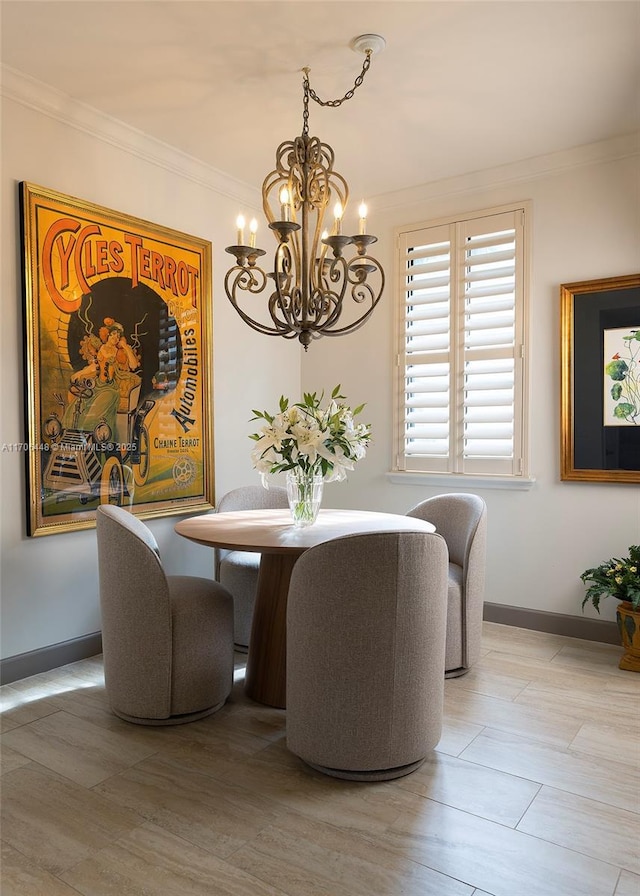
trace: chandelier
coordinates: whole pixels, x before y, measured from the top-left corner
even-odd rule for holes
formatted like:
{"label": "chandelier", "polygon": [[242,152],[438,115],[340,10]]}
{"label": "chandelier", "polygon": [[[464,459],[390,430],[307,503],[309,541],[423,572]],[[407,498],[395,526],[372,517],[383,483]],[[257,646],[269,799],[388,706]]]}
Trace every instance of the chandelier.
{"label": "chandelier", "polygon": [[[368,253],[369,246],[378,239],[367,231],[367,209],[363,202],[359,208],[357,234],[343,233],[349,192],[346,180],[334,170],[334,152],[331,146],[309,135],[309,99],[322,106],[337,107],[353,97],[370,66],[371,56],[383,49],[386,41],[378,35],[361,35],[351,42],[352,49],[365,54],[363,67],[353,86],[341,99],[322,101],[309,84],[309,68],[303,68],[303,133],[294,140],[281,143],[276,152],[276,167],[265,179],[262,186],[263,211],[277,241],[272,272],[266,273],[258,262],[267,253],[256,246],[257,220],[250,221],[248,244],[245,240],[245,219],[241,214],[237,221],[237,244],[225,249],[235,257],[235,263],[225,276],[225,289],[228,299],[245,322],[259,333],[298,339],[306,351],[312,339],[351,333],[365,323],[380,299],[384,286],[384,272],[379,262]],[[240,306],[255,304],[253,297],[268,288],[269,299],[261,321]],[[327,210],[334,212],[331,228],[324,225]],[[353,253],[349,260],[344,254]]]}

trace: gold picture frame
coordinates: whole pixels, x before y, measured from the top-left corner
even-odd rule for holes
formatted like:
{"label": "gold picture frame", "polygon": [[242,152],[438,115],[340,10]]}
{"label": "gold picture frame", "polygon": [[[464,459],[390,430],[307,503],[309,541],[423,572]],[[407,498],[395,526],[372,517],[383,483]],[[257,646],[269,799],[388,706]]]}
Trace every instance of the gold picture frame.
{"label": "gold picture frame", "polygon": [[95,526],[95,508],[101,503],[115,503],[144,518],[208,510],[214,507],[211,257],[211,242],[25,182],[19,184],[24,271],[24,298],[28,508],[27,531],[33,537]]}
{"label": "gold picture frame", "polygon": [[640,273],[622,276],[564,284],[560,288],[561,320],[561,479],[605,482],[640,483]]}

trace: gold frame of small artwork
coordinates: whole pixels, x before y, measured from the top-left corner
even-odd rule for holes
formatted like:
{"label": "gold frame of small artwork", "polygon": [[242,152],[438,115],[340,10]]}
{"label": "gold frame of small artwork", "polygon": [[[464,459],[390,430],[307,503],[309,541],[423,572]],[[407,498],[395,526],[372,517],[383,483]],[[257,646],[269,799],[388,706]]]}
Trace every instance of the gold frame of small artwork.
{"label": "gold frame of small artwork", "polygon": [[[611,326],[638,330],[640,326],[640,274],[627,275],[565,284],[560,285],[561,335],[561,479],[599,482],[640,483],[640,415],[634,424],[627,421],[623,427],[605,425],[603,415],[605,382],[603,373],[606,360],[603,354],[604,331]],[[640,363],[636,363],[636,377],[640,377]],[[614,462],[621,457],[625,458],[620,466]]]}

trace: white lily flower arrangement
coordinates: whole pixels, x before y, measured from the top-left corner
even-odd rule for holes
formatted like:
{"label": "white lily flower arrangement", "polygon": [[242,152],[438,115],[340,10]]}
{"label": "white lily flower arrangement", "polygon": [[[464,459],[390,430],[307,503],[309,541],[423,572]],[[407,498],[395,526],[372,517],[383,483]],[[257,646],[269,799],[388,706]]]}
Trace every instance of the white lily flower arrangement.
{"label": "white lily flower arrangement", "polygon": [[268,488],[267,475],[298,469],[310,475],[321,475],[325,481],[343,481],[347,476],[347,471],[353,470],[356,462],[365,457],[367,447],[371,439],[371,429],[369,424],[355,423],[354,418],[364,409],[364,404],[351,410],[345,403],[338,384],[332,392],[331,399],[326,408],[321,407],[325,393],[305,393],[302,402],[291,404],[285,396],[280,397],[278,414],[272,415],[265,411],[253,410],[253,420],[264,420],[266,424],[259,432],[249,435],[256,443],[250,455],[254,466],[261,474],[263,483]]}

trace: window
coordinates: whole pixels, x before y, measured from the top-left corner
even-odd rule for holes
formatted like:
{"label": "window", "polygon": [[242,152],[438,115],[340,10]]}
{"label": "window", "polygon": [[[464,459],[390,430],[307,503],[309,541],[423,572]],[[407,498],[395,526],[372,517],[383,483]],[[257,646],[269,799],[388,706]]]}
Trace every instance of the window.
{"label": "window", "polygon": [[399,254],[401,321],[399,329],[396,470],[411,472],[519,477],[528,475],[525,447],[525,237],[525,206],[475,213],[464,220],[442,222],[418,228],[404,229],[399,232]]}

